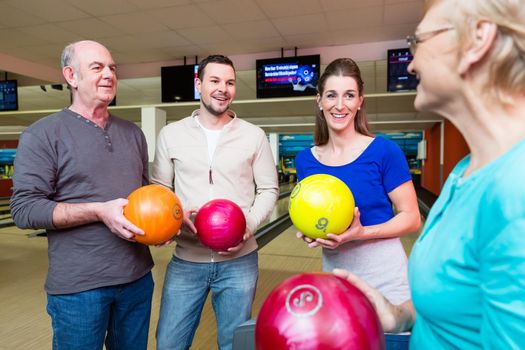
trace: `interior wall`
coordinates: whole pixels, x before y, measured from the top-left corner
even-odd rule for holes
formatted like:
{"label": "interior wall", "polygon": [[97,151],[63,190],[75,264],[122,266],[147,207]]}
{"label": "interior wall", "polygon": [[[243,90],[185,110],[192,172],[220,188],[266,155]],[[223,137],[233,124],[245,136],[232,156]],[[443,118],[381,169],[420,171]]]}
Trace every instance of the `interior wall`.
{"label": "interior wall", "polygon": [[9,140],[0,140],[0,149],[9,148],[17,148],[18,144],[18,140],[14,140],[13,139]]}
{"label": "interior wall", "polygon": [[[436,195],[439,195],[442,185],[440,182],[440,154],[441,124],[437,122],[433,127],[424,131],[424,138],[427,142],[427,156],[422,168],[421,186]],[[468,146],[458,129],[446,119],[444,123],[443,168],[443,184],[448,176],[458,162],[469,153]]]}
{"label": "interior wall", "polygon": [[445,147],[444,158],[444,168],[445,180],[458,162],[466,156],[470,152],[467,144],[465,140],[457,128],[451,123],[447,120],[445,120],[445,124],[444,143]]}
{"label": "interior wall", "polygon": [[425,130],[423,136],[426,141],[426,158],[422,166],[421,183],[421,187],[437,195],[439,194],[440,190],[440,133],[441,135],[440,127],[440,123],[436,123],[433,127]]}

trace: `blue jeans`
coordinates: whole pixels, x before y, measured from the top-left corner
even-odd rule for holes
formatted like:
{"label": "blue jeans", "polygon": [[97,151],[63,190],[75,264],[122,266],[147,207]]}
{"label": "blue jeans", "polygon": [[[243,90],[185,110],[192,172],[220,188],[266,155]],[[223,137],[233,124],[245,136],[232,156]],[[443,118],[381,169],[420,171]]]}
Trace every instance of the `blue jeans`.
{"label": "blue jeans", "polygon": [[218,336],[217,342],[220,350],[231,350],[234,331],[240,325],[251,318],[251,311],[254,298],[258,274],[258,256],[256,251],[245,256],[224,262],[197,263],[185,261],[174,256],[168,265],[163,289],[157,333],[157,350],[189,349],[199,323],[204,303],[210,290],[212,294],[212,304],[216,317]]}
{"label": "blue jeans", "polygon": [[133,282],[119,285],[98,288],[78,293],[57,295],[48,294],[47,310],[52,320],[54,350],[70,349],[79,350],[91,350],[102,349],[104,342],[107,350],[122,349],[131,350],[147,348],[148,336],[153,288],[153,281],[151,271],[143,277]]}

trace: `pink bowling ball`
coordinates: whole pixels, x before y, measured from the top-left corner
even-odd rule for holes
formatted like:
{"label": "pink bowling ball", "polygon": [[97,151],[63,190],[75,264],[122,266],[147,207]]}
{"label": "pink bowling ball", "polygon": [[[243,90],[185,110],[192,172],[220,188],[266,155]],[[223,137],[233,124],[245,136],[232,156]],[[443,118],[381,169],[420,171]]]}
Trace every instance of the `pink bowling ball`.
{"label": "pink bowling ball", "polygon": [[332,274],[324,273],[304,273],[287,279],[272,290],[266,299],[257,318],[255,330],[256,350],[285,350],[290,349],[313,350],[385,350],[385,342],[382,328],[374,308],[365,295],[356,287],[349,282]]}
{"label": "pink bowling ball", "polygon": [[238,205],[231,201],[226,199],[216,199],[208,202],[200,208],[195,217],[194,223],[197,230],[197,235],[202,244],[216,251],[227,251],[227,249],[238,245],[242,241],[246,228],[246,220],[243,211]]}

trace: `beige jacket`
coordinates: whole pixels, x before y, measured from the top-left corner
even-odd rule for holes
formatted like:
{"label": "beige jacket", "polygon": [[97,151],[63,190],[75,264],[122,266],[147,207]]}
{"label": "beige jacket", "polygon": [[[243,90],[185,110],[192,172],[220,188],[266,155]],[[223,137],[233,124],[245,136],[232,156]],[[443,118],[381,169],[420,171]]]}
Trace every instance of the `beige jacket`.
{"label": "beige jacket", "polygon": [[[181,201],[184,209],[199,208],[209,200],[221,198],[232,200],[242,208],[247,220],[247,231],[254,233],[261,222],[271,214],[278,197],[278,184],[276,168],[268,140],[263,130],[252,124],[240,119],[231,111],[232,120],[225,125],[219,139],[213,158],[209,159],[206,135],[194,118],[199,113],[197,109],[191,116],[169,124],[160,131],[151,177],[151,181],[173,189]],[[229,256],[221,256],[201,244],[193,233],[183,226],[182,234],[175,239],[177,243],[175,256],[188,261],[199,262],[224,261],[245,255],[255,250],[258,245],[253,237],[247,241],[240,252]]]}

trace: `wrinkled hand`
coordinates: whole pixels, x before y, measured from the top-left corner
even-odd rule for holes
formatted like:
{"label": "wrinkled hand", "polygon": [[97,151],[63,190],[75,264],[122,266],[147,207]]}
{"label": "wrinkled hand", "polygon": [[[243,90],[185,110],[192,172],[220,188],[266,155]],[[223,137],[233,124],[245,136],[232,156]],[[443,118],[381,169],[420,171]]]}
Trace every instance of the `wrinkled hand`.
{"label": "wrinkled hand", "polygon": [[128,204],[128,199],[119,198],[117,199],[101,203],[97,211],[97,215],[100,221],[102,221],[110,230],[114,234],[123,239],[130,241],[134,241],[134,235],[143,235],[144,231],[129,221],[123,214],[124,208]]}
{"label": "wrinkled hand", "polygon": [[396,332],[400,331],[398,328],[396,316],[399,312],[396,310],[396,306],[392,304],[376,289],[370,286],[362,279],[348,271],[343,269],[334,269],[332,273],[348,281],[362,291],[375,308],[384,331],[387,332]]}
{"label": "wrinkled hand", "polygon": [[335,249],[341,245],[347,242],[354,240],[361,239],[363,236],[364,230],[364,226],[362,226],[360,219],[360,213],[359,208],[356,207],[354,210],[354,217],[352,223],[348,229],[342,233],[337,235],[338,234],[328,233],[326,239],[317,238],[314,242],[310,243],[309,246],[312,247],[316,244],[315,246],[321,246],[328,249]]}
{"label": "wrinkled hand", "polygon": [[219,251],[218,254],[221,255],[225,256],[234,254],[241,250],[243,247],[246,241],[253,237],[253,234],[247,229],[244,235],[242,240],[237,246],[229,248],[227,251]]}

